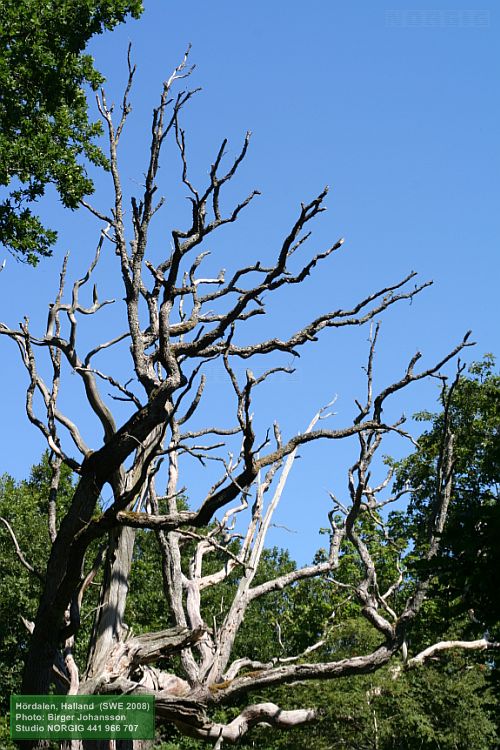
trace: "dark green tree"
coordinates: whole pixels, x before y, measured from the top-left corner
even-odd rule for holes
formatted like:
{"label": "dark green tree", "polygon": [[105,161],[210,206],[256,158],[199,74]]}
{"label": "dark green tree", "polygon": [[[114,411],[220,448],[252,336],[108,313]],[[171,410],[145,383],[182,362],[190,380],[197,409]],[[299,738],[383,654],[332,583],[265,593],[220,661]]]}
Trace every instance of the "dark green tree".
{"label": "dark green tree", "polygon": [[128,13],[137,18],[143,9],[140,0],[2,0],[0,7],[0,186],[2,190],[0,205],[0,243],[13,253],[35,265],[40,256],[49,255],[56,238],[55,230],[45,228],[39,218],[32,211],[32,206],[44,193],[48,185],[55,186],[63,205],[72,209],[77,208],[81,199],[92,192],[93,186],[84,164],[85,160],[105,167],[107,161],[94,141],[101,132],[100,124],[89,121],[85,87],[97,89],[104,79],[94,67],[92,56],[83,53],[90,39],[124,21]]}
{"label": "dark green tree", "polygon": [[[500,549],[498,542],[500,531],[500,504],[498,488],[500,473],[500,376],[494,372],[494,360],[488,356],[481,362],[471,365],[468,377],[461,377],[453,391],[449,412],[450,423],[455,442],[452,493],[447,523],[442,538],[439,552],[430,563],[421,560],[424,549],[423,542],[432,518],[432,500],[437,482],[438,458],[443,437],[444,413],[420,413],[416,418],[431,422],[431,427],[420,436],[416,451],[398,465],[397,486],[407,483],[413,488],[409,510],[406,520],[408,537],[415,543],[416,567],[425,567],[433,572],[433,595],[425,607],[439,630],[461,618],[466,620],[471,634],[482,635],[486,629],[494,639],[500,637]],[[448,398],[446,389],[442,398]]]}
{"label": "dark green tree", "polygon": [[[47,508],[50,491],[51,474],[47,455],[42,462],[33,468],[28,479],[20,482],[7,475],[0,477],[0,579],[0,682],[2,686],[1,709],[7,710],[10,693],[19,688],[23,662],[30,634],[22,618],[28,622],[34,618],[50,547]],[[72,489],[69,470],[63,467],[58,496],[59,509],[63,513],[68,504]]]}

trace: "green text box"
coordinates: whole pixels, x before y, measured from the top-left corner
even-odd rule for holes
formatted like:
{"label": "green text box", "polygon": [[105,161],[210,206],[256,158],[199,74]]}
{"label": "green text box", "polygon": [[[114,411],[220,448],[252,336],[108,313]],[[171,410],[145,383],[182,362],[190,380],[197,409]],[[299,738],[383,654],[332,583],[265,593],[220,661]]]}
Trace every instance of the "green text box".
{"label": "green text box", "polygon": [[154,696],[150,695],[105,696],[99,695],[51,696],[31,696],[12,695],[10,702],[10,720],[11,738],[19,739],[153,739],[155,725]]}

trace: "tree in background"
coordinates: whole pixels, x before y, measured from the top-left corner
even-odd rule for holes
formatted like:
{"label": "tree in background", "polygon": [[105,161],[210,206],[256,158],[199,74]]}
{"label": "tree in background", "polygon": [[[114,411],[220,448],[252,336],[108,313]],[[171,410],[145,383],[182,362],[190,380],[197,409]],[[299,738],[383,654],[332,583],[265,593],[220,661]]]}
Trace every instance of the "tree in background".
{"label": "tree in background", "polygon": [[[39,465],[34,466],[28,479],[17,483],[6,474],[0,478],[0,684],[2,688],[0,699],[0,713],[3,718],[9,710],[9,695],[20,691],[24,661],[29,644],[31,620],[35,614],[41,591],[44,571],[47,565],[50,548],[48,517],[48,507],[51,500],[51,467],[47,453]],[[62,465],[58,483],[58,504],[62,512],[67,509],[72,495],[71,471]],[[7,721],[4,726],[0,726],[0,747],[15,747],[9,741],[9,731]],[[29,549],[30,563],[23,557],[22,549]]]}
{"label": "tree in background", "polygon": [[[207,268],[206,241],[225,225],[233,224],[258,194],[255,190],[228,209],[227,187],[246,156],[250,137],[226,167],[224,139],[202,188],[192,183],[180,113],[195,91],[174,88],[191,73],[185,58],[164,85],[153,119],[143,193],[132,199],[129,225],[118,160],[120,138],[129,113],[134,70],[131,65],[121,115],[116,123],[103,93],[98,105],[108,132],[113,198],[111,211],[86,204],[103,225],[95,256],[66,299],[67,259],[63,265],[59,288],[49,310],[47,326],[37,337],[26,320],[17,329],[0,323],[0,333],[16,342],[29,378],[26,402],[27,417],[42,433],[53,456],[47,513],[51,547],[25,661],[23,693],[46,694],[54,681],[66,693],[155,693],[158,721],[172,723],[184,734],[216,743],[237,742],[257,723],[285,729],[316,720],[315,705],[295,703],[298,682],[327,681],[375,673],[403,655],[409,668],[457,644],[426,641],[424,650],[404,656],[408,631],[417,618],[431,586],[431,571],[414,578],[408,592],[405,571],[406,542],[383,524],[382,508],[408,494],[410,486],[389,494],[392,471],[376,480],[377,459],[387,434],[409,439],[402,419],[386,420],[390,401],[417,382],[436,375],[468,345],[468,335],[437,362],[419,370],[417,353],[393,381],[376,390],[373,369],[379,326],[372,328],[366,368],[366,393],[358,400],[353,420],[332,429],[329,407],[320,407],[309,423],[286,437],[270,415],[263,429],[254,417],[254,396],[277,374],[289,374],[288,361],[326,329],[362,326],[395,304],[414,298],[427,284],[411,286],[414,273],[353,303],[350,308],[325,312],[284,338],[269,335],[269,326],[249,340],[247,321],[265,315],[268,300],[286,288],[291,292],[342,246],[341,239],[320,252],[306,253],[310,224],[324,209],[326,189],[301,208],[270,263],[252,260],[227,272]],[[319,441],[334,442],[352,437],[356,442],[356,458],[348,471],[345,497],[331,496],[326,548],[308,565],[297,567],[284,556],[273,560],[264,543],[300,449],[305,455]],[[137,529],[154,531],[168,621],[158,609],[158,629],[131,635],[126,621]],[[155,199],[161,151],[169,136],[178,154],[182,187],[192,206],[185,224],[172,229],[169,247],[148,247],[149,231],[163,201]],[[80,336],[80,320],[99,313],[113,301],[101,301],[95,283],[88,303],[83,300],[90,279],[96,279],[101,252],[110,245],[117,263],[125,308],[121,325],[111,336],[89,347]],[[437,556],[450,502],[456,440],[449,417],[449,400],[459,381],[458,375],[448,394],[428,533],[421,545],[427,563]],[[76,378],[103,433],[90,444],[60,396],[68,369]],[[316,586],[336,589],[346,601],[340,639],[329,639],[330,613],[323,604],[313,618],[302,593]],[[203,414],[207,383],[204,368],[217,361],[227,380],[215,421]],[[86,660],[78,657],[78,641],[85,636],[81,608],[100,572],[102,579]],[[56,491],[63,463],[77,475],[67,509],[58,506]],[[190,461],[205,467],[206,484],[186,503],[183,473],[190,477]],[[245,622],[257,623],[270,612],[265,600],[272,602],[273,639],[255,638],[255,624],[245,636]],[[286,685],[287,709],[267,699],[268,691]],[[108,367],[96,363],[126,340],[130,355],[108,357]],[[484,637],[463,647],[490,650],[499,645]],[[304,628],[293,629],[290,608]],[[29,548],[21,553],[29,569]],[[352,616],[363,625],[351,627]]]}
{"label": "tree in background", "polygon": [[[317,723],[281,734],[269,728],[257,728],[241,741],[241,748],[301,750],[306,745],[313,750],[341,747],[347,750],[373,749],[384,750],[492,750],[498,740],[495,703],[490,685],[491,655],[485,660],[474,655],[448,652],[423,668],[397,671],[397,680],[392,667],[344,680],[294,686],[292,707],[314,704],[319,714]],[[310,658],[322,659],[349,653],[349,649],[367,649],[371,632],[349,592],[322,578],[303,581],[287,590],[285,597],[278,591],[251,604],[235,644],[235,657],[249,655],[272,659],[277,652],[283,659],[303,650],[324,630],[325,642]],[[20,691],[22,659],[30,636],[22,620],[34,616],[39,588],[37,577],[29,575],[16,554],[6,527],[0,534],[0,621],[1,625],[0,682],[6,689],[3,710],[8,711],[8,693]],[[50,491],[50,466],[46,456],[27,481],[16,484],[5,476],[0,487],[0,514],[8,517],[22,547],[31,547],[33,561],[41,571],[45,566],[47,529],[46,498]],[[161,588],[161,557],[153,531],[136,532],[125,618],[130,633],[139,634],[162,629],[170,622],[168,606],[158,592]],[[285,551],[275,549],[264,550],[257,581],[261,582],[292,571],[296,566]],[[209,623],[219,618],[224,599],[232,597],[237,581],[232,577],[216,588],[205,591],[204,612]],[[200,750],[206,743],[182,736],[172,725],[161,727],[157,750]],[[100,577],[96,576],[94,597],[86,596],[82,604],[82,628],[77,641],[86,645]],[[346,548],[336,573],[337,582],[347,584],[354,580],[355,555]],[[269,691],[268,699],[279,705],[291,703],[288,686]],[[218,717],[229,720],[246,706],[241,702]],[[10,748],[7,723],[0,730],[0,746]],[[61,501],[70,496],[71,488],[66,479],[61,489]],[[379,535],[380,555],[384,555],[385,539],[381,531]],[[192,551],[187,544],[182,553],[187,564]],[[425,612],[420,615],[422,635],[427,628]],[[213,556],[207,562],[214,571],[218,563]],[[176,671],[172,659],[163,668]]]}
{"label": "tree in background", "polygon": [[[470,367],[469,377],[462,377],[454,389],[449,409],[449,419],[456,438],[453,485],[448,522],[442,537],[440,551],[432,561],[433,584],[442,607],[435,612],[437,629],[462,617],[467,623],[471,634],[483,634],[486,630],[495,638],[500,637],[500,549],[498,543],[500,532],[500,504],[498,488],[500,473],[500,376],[494,372],[494,360],[490,356]],[[413,487],[408,515],[405,520],[408,536],[417,541],[419,551],[430,522],[432,499],[437,480],[439,454],[443,439],[444,413],[421,412],[417,419],[431,422],[431,427],[419,438],[418,449],[397,466],[397,486],[401,487],[407,484]],[[428,568],[429,564],[416,555],[415,565]],[[442,397],[449,397],[446,388]]]}
{"label": "tree in background", "polygon": [[14,254],[35,265],[40,256],[49,255],[57,233],[44,227],[38,217],[32,213],[31,207],[44,193],[47,185],[54,185],[64,206],[75,209],[83,197],[94,190],[82,158],[101,166],[106,165],[106,160],[94,140],[101,132],[101,124],[89,122],[85,86],[96,90],[104,79],[94,67],[92,57],[83,53],[92,36],[113,28],[130,14],[137,19],[142,10],[141,0],[3,0],[0,6],[0,185],[4,196],[0,203],[0,243]]}
{"label": "tree in background", "polygon": [[[493,358],[487,355],[482,361],[474,363],[469,369],[469,377],[462,376],[452,392],[445,388],[443,398],[450,398],[448,414],[456,442],[453,483],[448,521],[444,529],[439,552],[430,563],[422,554],[422,544],[431,522],[432,498],[439,469],[439,453],[443,438],[445,413],[423,412],[416,416],[423,421],[429,421],[432,425],[419,438],[418,449],[396,466],[397,486],[411,485],[412,489],[407,516],[394,516],[393,521],[415,545],[410,569],[414,576],[430,575],[430,599],[425,604],[420,618],[414,625],[409,638],[418,643],[431,632],[435,638],[456,639],[463,633],[469,638],[487,637],[498,640],[500,636],[500,607],[498,593],[500,586],[500,504],[498,491],[500,471],[500,377],[495,371]],[[489,660],[485,675],[498,704],[500,697],[500,676],[497,660]],[[496,715],[497,732],[499,732],[498,709]]]}

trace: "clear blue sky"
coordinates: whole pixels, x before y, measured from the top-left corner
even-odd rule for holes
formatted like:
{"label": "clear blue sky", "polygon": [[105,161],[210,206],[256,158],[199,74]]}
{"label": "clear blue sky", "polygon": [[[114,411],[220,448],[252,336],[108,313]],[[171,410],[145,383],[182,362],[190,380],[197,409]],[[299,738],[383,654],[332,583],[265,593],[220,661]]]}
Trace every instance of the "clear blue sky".
{"label": "clear blue sky", "polygon": [[[499,15],[497,5],[434,1],[431,10],[414,10],[418,4],[325,0],[254,0],[253,4],[232,0],[192,0],[188,3],[146,0],[144,17],[94,41],[90,47],[98,68],[106,75],[109,98],[118,101],[125,76],[126,47],[130,39],[139,71],[132,97],[134,109],[123,145],[122,160],[128,188],[133,192],[144,170],[148,118],[162,82],[192,42],[191,58],[197,67],[190,83],[203,89],[183,115],[195,181],[204,179],[222,138],[229,137],[228,155],[235,154],[247,129],[253,131],[251,150],[227,198],[239,199],[256,186],[263,193],[238,226],[210,242],[214,270],[242,265],[252,259],[271,257],[301,204],[329,184],[328,211],[317,220],[310,252],[342,236],[346,240],[343,251],[291,298],[283,296],[272,309],[264,328],[283,336],[321,311],[351,304],[369,291],[396,280],[412,269],[435,284],[410,305],[405,303],[384,316],[377,374],[379,386],[400,375],[410,354],[420,348],[427,364],[447,350],[471,327],[478,347],[468,353],[469,361],[491,351],[498,354],[498,258],[500,231],[500,194]],[[362,395],[367,330],[322,334],[320,344],[304,351],[297,374],[286,384],[281,382],[256,404],[257,421],[263,427],[278,418],[287,434],[303,429],[313,411],[338,393],[336,426],[348,421],[353,398]],[[0,318],[13,325],[28,313],[34,331],[44,328],[48,302],[55,292],[62,254],[71,250],[71,271],[80,274],[97,240],[98,226],[86,214],[64,212],[49,199],[43,206],[45,219],[60,230],[60,241],[53,258],[32,271],[9,258],[0,278]],[[278,520],[303,533],[276,538],[301,559],[309,558],[318,541],[313,529],[324,523],[327,487],[345,487],[345,465],[353,456],[354,444],[333,454],[323,446],[317,454],[305,450]],[[13,345],[4,339],[0,344],[2,392],[2,470],[22,479],[43,450],[43,442],[23,415],[25,375]],[[168,230],[184,213],[184,192],[172,192],[179,166],[169,154],[164,167],[166,203],[153,238],[156,244],[168,243]],[[433,408],[436,385],[416,388],[397,406],[409,415],[421,408]],[[65,402],[72,415],[82,420],[90,443],[98,446],[99,430],[83,413],[81,400],[68,395]],[[106,209],[109,201],[108,181],[99,179],[95,203]],[[222,390],[215,372],[212,402],[221,410]],[[112,257],[103,264],[111,287]],[[102,297],[107,296],[105,278],[99,285]]]}

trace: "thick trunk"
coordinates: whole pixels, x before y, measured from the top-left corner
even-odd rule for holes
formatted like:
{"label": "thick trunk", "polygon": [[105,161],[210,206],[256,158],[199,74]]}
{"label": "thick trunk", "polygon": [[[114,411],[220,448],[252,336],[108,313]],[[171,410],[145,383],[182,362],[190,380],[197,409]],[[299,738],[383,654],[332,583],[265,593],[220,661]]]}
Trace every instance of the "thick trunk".
{"label": "thick trunk", "polygon": [[53,545],[47,568],[45,585],[35,621],[35,626],[25,664],[22,691],[26,695],[47,694],[51,683],[53,666],[61,640],[65,612],[78,587],[86,546],[74,540],[76,536],[91,520],[101,488],[97,483],[94,476],[82,477],[76,489],[71,508],[61,525],[58,535]]}
{"label": "thick trunk", "polygon": [[156,396],[126,422],[101,449],[89,455],[82,464],[82,475],[76,488],[70,509],[62,522],[56,539],[53,545],[47,569],[45,584],[35,622],[35,628],[25,664],[22,689],[23,694],[47,694],[51,684],[52,667],[60,640],[65,611],[75,595],[79,584],[84,557],[88,546],[92,540],[90,535],[83,534],[80,539],[78,535],[90,523],[103,486],[114,474],[131,453],[145,440],[157,426],[168,421],[169,414],[165,406],[169,391],[182,384],[180,380],[172,379],[169,386],[158,390]]}
{"label": "thick trunk", "polygon": [[103,670],[112,648],[124,637],[124,614],[128,589],[128,581],[132,560],[136,531],[129,527],[119,527],[111,531],[105,565],[104,578],[99,609],[96,616],[87,671],[87,677],[91,678],[99,674]]}

